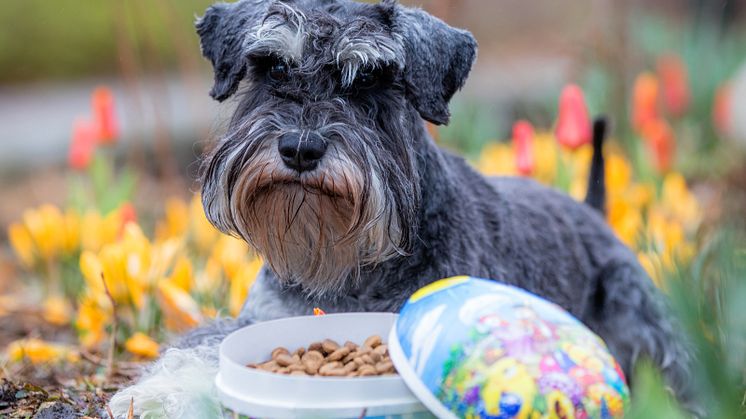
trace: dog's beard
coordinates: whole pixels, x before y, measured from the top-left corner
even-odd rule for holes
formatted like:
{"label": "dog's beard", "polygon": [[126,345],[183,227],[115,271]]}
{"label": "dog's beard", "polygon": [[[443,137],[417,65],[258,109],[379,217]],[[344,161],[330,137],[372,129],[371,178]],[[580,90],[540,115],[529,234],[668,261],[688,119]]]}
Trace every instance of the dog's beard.
{"label": "dog's beard", "polygon": [[[209,219],[229,221],[228,226],[217,224],[220,228],[237,234],[244,239],[262,255],[280,281],[292,285],[300,285],[307,294],[318,297],[342,292],[359,279],[361,270],[366,266],[381,262],[402,251],[398,246],[400,239],[399,222],[374,170],[368,177],[343,153],[335,148],[329,151],[318,169],[300,175],[284,166],[274,151],[268,148],[256,151],[252,157],[243,163],[230,158],[221,182],[230,192],[229,198],[222,206],[206,205]],[[210,207],[222,213],[210,215]],[[234,150],[233,156],[244,154],[238,150]]]}

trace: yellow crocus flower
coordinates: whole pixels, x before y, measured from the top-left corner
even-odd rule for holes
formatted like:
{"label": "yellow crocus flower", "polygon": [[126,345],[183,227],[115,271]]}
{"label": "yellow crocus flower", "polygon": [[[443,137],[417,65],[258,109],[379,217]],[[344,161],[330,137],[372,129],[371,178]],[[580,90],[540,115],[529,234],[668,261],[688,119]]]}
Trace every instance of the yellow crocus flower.
{"label": "yellow crocus flower", "polygon": [[156,239],[159,241],[182,236],[186,233],[189,227],[189,208],[185,202],[178,198],[172,197],[167,199],[165,206],[164,219],[156,225]]}
{"label": "yellow crocus flower", "polygon": [[551,184],[555,180],[557,173],[557,169],[558,149],[556,140],[551,133],[544,132],[535,134],[533,146],[534,150],[535,166],[533,177],[544,184]]}
{"label": "yellow crocus flower", "polygon": [[199,252],[203,255],[208,254],[210,250],[222,234],[210,223],[205,214],[199,194],[195,194],[191,200],[189,212],[190,224],[190,238]]}
{"label": "yellow crocus flower", "polygon": [[610,225],[622,242],[633,248],[637,243],[637,238],[640,232],[642,225],[642,217],[638,209],[633,206],[625,199],[612,199],[609,200],[607,219]]}
{"label": "yellow crocus flower", "polygon": [[191,288],[193,284],[193,270],[191,262],[187,257],[182,255],[177,261],[168,280],[184,291],[188,292]]}
{"label": "yellow crocus flower", "polygon": [[61,296],[52,296],[45,299],[42,304],[43,314],[44,319],[48,322],[55,325],[62,326],[67,325],[70,321],[72,310],[70,302],[65,298]]}
{"label": "yellow crocus flower", "polygon": [[62,214],[59,209],[51,205],[47,204],[35,209],[31,209],[24,211],[22,218],[25,225],[31,237],[41,259],[50,262],[54,261],[59,255],[62,248],[63,230],[64,223]]}
{"label": "yellow crocus flower", "polygon": [[99,251],[104,245],[116,242],[121,228],[122,221],[119,211],[113,211],[104,217],[96,211],[90,210],[83,215],[81,222],[81,229],[80,238],[83,250]]}
{"label": "yellow crocus flower", "polygon": [[221,235],[214,247],[211,254],[211,258],[218,261],[223,269],[228,278],[234,276],[250,251],[247,244],[243,241],[234,237],[225,235]]}
{"label": "yellow crocus flower", "polygon": [[253,284],[262,266],[263,261],[257,257],[248,262],[243,264],[238,270],[235,276],[229,277],[230,284],[229,295],[229,311],[232,316],[237,316],[239,313],[248,295],[249,290]]}
{"label": "yellow crocus flower", "polygon": [[476,165],[480,172],[487,176],[499,176],[516,175],[516,165],[515,154],[511,145],[506,143],[490,142],[483,149]]}
{"label": "yellow crocus flower", "polygon": [[68,209],[64,215],[63,246],[64,251],[68,254],[72,254],[78,251],[80,247],[80,231],[81,227],[79,214],[74,209]]}
{"label": "yellow crocus flower", "polygon": [[607,194],[611,196],[617,196],[622,194],[630,184],[632,179],[632,170],[630,165],[626,159],[620,155],[613,153],[606,158],[605,174]]}
{"label": "yellow crocus flower", "polygon": [[77,362],[80,356],[69,346],[47,342],[39,339],[30,338],[13,341],[9,344],[6,351],[9,360],[13,362],[18,362],[27,359],[33,364],[50,363],[63,361],[72,362]]}
{"label": "yellow crocus flower", "polygon": [[35,247],[31,236],[23,224],[13,223],[8,227],[8,233],[9,241],[18,258],[25,267],[30,268],[35,264]]}
{"label": "yellow crocus flower", "polygon": [[76,326],[80,335],[80,341],[86,349],[95,347],[104,341],[106,334],[105,327],[111,320],[111,306],[106,295],[99,295],[89,290],[82,298],[79,303],[78,312],[76,318]]}
{"label": "yellow crocus flower", "polygon": [[98,257],[101,264],[103,276],[109,291],[117,304],[127,304],[130,300],[130,293],[128,288],[127,263],[126,253],[120,244],[112,244],[104,247],[99,253]]}
{"label": "yellow crocus flower", "polygon": [[137,332],[125,341],[125,349],[129,352],[139,357],[151,359],[157,357],[159,353],[159,344],[153,339],[141,332]]}
{"label": "yellow crocus flower", "polygon": [[664,208],[683,223],[688,226],[694,226],[698,225],[700,217],[700,211],[699,204],[697,200],[687,187],[684,177],[680,173],[674,172],[670,172],[664,179],[661,192],[661,203]]}
{"label": "yellow crocus flower", "polygon": [[182,331],[193,327],[200,323],[202,319],[200,308],[196,301],[186,292],[167,280],[163,280],[158,283],[157,290],[157,297],[160,306],[167,320],[167,327],[175,331]]}

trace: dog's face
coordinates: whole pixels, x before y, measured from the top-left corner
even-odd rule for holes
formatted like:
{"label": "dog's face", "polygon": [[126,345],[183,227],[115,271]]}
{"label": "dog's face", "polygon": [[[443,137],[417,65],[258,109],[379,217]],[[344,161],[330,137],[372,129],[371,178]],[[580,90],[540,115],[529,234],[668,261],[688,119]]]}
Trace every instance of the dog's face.
{"label": "dog's face", "polygon": [[448,101],[464,82],[476,53],[476,43],[467,32],[457,30],[421,11],[406,9],[389,0],[375,5],[339,0],[307,0],[283,1],[244,0],[237,3],[213,5],[197,23],[203,54],[212,61],[216,79],[211,95],[221,101],[235,94],[241,81],[247,81],[227,134],[205,161],[203,176],[203,203],[209,220],[222,231],[240,236],[258,250],[280,280],[302,286],[309,294],[321,295],[341,291],[359,276],[360,269],[406,252],[416,230],[420,197],[417,152],[422,131],[420,117],[440,124],[448,121]]}

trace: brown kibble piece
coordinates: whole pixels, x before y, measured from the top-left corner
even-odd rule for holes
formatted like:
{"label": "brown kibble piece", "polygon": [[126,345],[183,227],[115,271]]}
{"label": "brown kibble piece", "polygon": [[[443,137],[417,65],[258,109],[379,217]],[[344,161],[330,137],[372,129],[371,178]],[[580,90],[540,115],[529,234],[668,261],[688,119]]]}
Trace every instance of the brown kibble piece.
{"label": "brown kibble piece", "polygon": [[352,362],[345,364],[343,368],[348,375],[358,369],[358,365],[356,363]]}
{"label": "brown kibble piece", "polygon": [[301,364],[291,364],[291,365],[287,367],[290,371],[305,371],[306,369],[305,365]]}
{"label": "brown kibble piece", "polygon": [[316,375],[318,372],[321,365],[320,361],[307,361],[303,363],[306,372],[311,375]]}
{"label": "brown kibble piece", "polygon": [[369,364],[372,365],[376,363],[374,361],[370,355],[366,354],[367,355],[363,355],[360,357],[365,364]]}
{"label": "brown kibble piece", "polygon": [[345,365],[346,364],[353,362],[354,360],[358,355],[356,351],[352,351],[354,352],[350,352],[342,361]]}
{"label": "brown kibble piece", "polygon": [[382,338],[378,335],[372,335],[365,340],[364,345],[365,346],[372,348],[376,347],[382,343]]}
{"label": "brown kibble piece", "polygon": [[358,347],[358,345],[353,342],[349,341],[347,341],[344,343],[344,347],[346,347],[350,349],[350,351],[353,351],[357,349]]}
{"label": "brown kibble piece", "polygon": [[279,348],[276,348],[272,351],[271,356],[272,359],[276,359],[279,355],[284,354],[289,354],[289,352],[286,348],[282,347],[277,347]]}
{"label": "brown kibble piece", "polygon": [[293,354],[293,355],[297,355],[301,357],[303,356],[306,351],[307,350],[303,347],[299,347]]}
{"label": "brown kibble piece", "polygon": [[388,355],[388,346],[385,344],[381,344],[374,349],[374,352],[376,352],[384,356]]}
{"label": "brown kibble piece", "polygon": [[286,367],[292,364],[296,363],[294,358],[289,355],[290,354],[284,353],[280,353],[275,359],[278,365],[282,367]]}
{"label": "brown kibble piece", "polygon": [[315,351],[322,352],[322,343],[320,342],[313,342],[315,343],[311,343],[308,348],[308,351]]}
{"label": "brown kibble piece", "polygon": [[334,341],[330,339],[327,339],[322,342],[322,348],[325,354],[330,354],[332,353],[339,348],[339,344]]}
{"label": "brown kibble piece", "polygon": [[376,371],[378,374],[382,374],[391,371],[395,370],[394,369],[393,363],[390,361],[385,361],[383,362],[379,362],[375,367]]}
{"label": "brown kibble piece", "polygon": [[341,368],[337,368],[326,372],[324,375],[326,376],[335,377],[340,377],[345,376],[348,374],[345,370]]}
{"label": "brown kibble piece", "polygon": [[310,361],[317,362],[321,363],[324,359],[324,355],[321,352],[314,350],[310,350],[304,354],[301,358],[303,362]]}
{"label": "brown kibble piece", "polygon": [[371,365],[364,365],[360,367],[359,367],[357,371],[358,372],[360,376],[369,376],[376,375],[376,368]]}
{"label": "brown kibble piece", "polygon": [[333,362],[332,362],[322,365],[319,370],[319,373],[323,375],[327,375],[327,373],[333,370],[338,369],[342,367],[342,363],[337,361]]}
{"label": "brown kibble piece", "polygon": [[347,356],[350,352],[350,349],[346,347],[340,347],[327,356],[327,360],[330,361],[337,361],[342,359]]}
{"label": "brown kibble piece", "polygon": [[272,360],[258,365],[258,368],[264,370],[273,372],[279,368],[279,366],[276,361]]}
{"label": "brown kibble piece", "polygon": [[289,375],[294,376],[307,376],[309,375],[305,372],[300,370],[292,370]]}
{"label": "brown kibble piece", "polygon": [[369,355],[374,362],[375,363],[377,363],[381,361],[383,357],[382,356],[382,355],[377,352],[373,351],[372,350]]}

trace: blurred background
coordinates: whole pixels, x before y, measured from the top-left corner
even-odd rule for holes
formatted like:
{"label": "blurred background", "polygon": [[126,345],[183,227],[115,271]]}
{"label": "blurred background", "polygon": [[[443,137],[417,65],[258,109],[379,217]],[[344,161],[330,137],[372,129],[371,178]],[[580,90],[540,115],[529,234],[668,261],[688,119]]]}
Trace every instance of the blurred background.
{"label": "blurred background", "polygon": [[[136,376],[136,363],[156,355],[160,341],[211,317],[236,313],[260,263],[242,244],[220,235],[208,226],[195,195],[200,153],[220,135],[234,103],[217,104],[208,97],[213,70],[201,56],[193,24],[212,0],[57,1],[10,0],[0,6],[0,229],[0,341],[3,387],[29,394],[0,407],[33,413],[52,391],[65,392],[71,404],[97,412],[109,392]],[[461,153],[485,174],[531,176],[582,199],[590,154],[586,132],[590,117],[607,114],[612,126],[607,151],[608,220],[617,234],[636,251],[655,283],[672,297],[673,305],[699,353],[698,385],[703,397],[713,403],[712,418],[742,415],[746,366],[746,325],[738,313],[738,298],[746,298],[746,254],[743,231],[746,190],[746,0],[402,0],[403,4],[420,6],[453,25],[471,30],[479,42],[479,58],[465,88],[454,99],[450,126],[430,128],[439,144]],[[651,396],[639,400],[635,412],[677,412],[655,372],[646,370],[639,375]]]}

